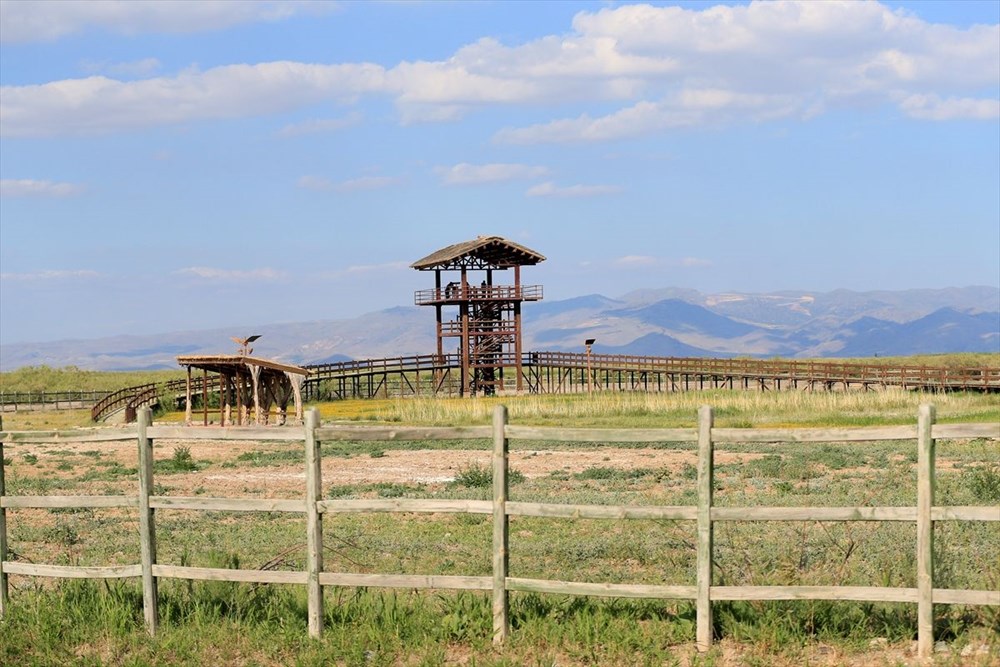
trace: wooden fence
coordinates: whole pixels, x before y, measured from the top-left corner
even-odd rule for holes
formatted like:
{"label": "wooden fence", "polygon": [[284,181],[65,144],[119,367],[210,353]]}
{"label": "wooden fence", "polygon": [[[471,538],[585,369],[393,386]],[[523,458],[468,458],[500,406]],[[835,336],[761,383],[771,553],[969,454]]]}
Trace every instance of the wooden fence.
{"label": "wooden fence", "polygon": [[[936,439],[973,438],[1000,439],[1000,424],[935,424],[934,407],[923,405],[914,426],[837,429],[714,429],[711,407],[700,409],[696,429],[586,429],[519,426],[509,423],[505,406],[495,409],[492,426],[432,427],[321,426],[315,409],[307,413],[304,428],[213,428],[153,426],[149,409],[141,409],[136,428],[65,433],[0,433],[0,617],[8,610],[8,575],[66,578],[141,578],[146,628],[154,635],[158,628],[157,581],[164,578],[306,585],[308,594],[308,632],[318,638],[323,630],[323,586],[344,586],[491,591],[494,643],[502,643],[509,633],[508,593],[517,591],[574,595],[695,600],[697,612],[696,640],[699,650],[707,650],[712,644],[712,602],[724,600],[833,600],[916,603],[919,655],[929,656],[933,647],[933,604],[1000,605],[1000,591],[933,588],[933,525],[940,521],[1000,521],[1000,506],[934,506]],[[713,507],[713,452],[715,443],[770,442],[855,442],[915,439],[918,450],[917,506],[911,507]],[[713,524],[722,521],[891,521],[916,523],[916,588],[853,586],[713,586]],[[697,525],[697,560],[695,581],[676,585],[645,585],[557,581],[511,576],[508,570],[508,521],[511,516],[621,520],[665,519],[694,521]],[[693,506],[617,506],[516,502],[508,500],[508,441],[619,442],[697,442],[697,504]],[[329,572],[323,568],[322,516],[352,512],[465,513],[493,515],[492,576],[396,575]],[[320,442],[338,440],[397,441],[492,439],[493,500],[394,499],[323,499],[321,492]],[[304,500],[153,496],[153,439],[186,440],[277,440],[305,442],[306,487]],[[156,561],[155,509],[300,513],[306,517],[307,555],[305,571],[273,571],[175,566]],[[110,566],[64,566],[8,561],[7,511],[23,508],[104,508],[135,507],[139,513],[140,564]],[[3,442],[105,442],[136,439],[139,451],[138,496],[42,496],[4,495]]]}

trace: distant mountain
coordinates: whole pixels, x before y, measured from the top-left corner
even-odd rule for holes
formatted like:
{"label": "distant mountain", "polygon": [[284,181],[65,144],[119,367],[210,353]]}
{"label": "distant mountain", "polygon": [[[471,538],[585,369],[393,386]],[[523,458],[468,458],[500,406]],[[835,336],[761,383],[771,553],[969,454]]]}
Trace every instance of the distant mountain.
{"label": "distant mountain", "polygon": [[[675,288],[637,290],[617,298],[594,294],[562,300],[523,304],[524,350],[582,351],[584,339],[596,338],[595,352],[661,356],[837,357],[960,352],[1000,352],[1000,290],[989,286],[930,290],[859,292],[848,291],[703,294],[694,290]],[[350,359],[428,354],[436,348],[433,310],[407,305],[348,319],[264,325],[235,325],[226,329],[175,332],[144,336],[119,336],[100,339],[0,345],[0,371],[28,365],[68,366],[106,370],[176,368],[176,355],[236,352],[229,336],[249,330],[262,336],[254,345],[257,355],[297,364],[328,363]]]}

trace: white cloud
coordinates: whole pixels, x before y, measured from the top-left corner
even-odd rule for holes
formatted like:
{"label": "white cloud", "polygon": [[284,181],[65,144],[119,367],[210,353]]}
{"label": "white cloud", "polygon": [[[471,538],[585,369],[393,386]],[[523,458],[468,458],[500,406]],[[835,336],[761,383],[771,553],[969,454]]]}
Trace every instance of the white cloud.
{"label": "white cloud", "polygon": [[681,267],[690,268],[703,268],[712,266],[713,264],[710,260],[694,257],[684,257],[679,260],[678,263]]}
{"label": "white cloud", "polygon": [[495,163],[479,165],[462,163],[449,167],[435,167],[435,172],[442,178],[442,182],[448,185],[466,185],[501,182],[524,179],[540,178],[548,174],[548,169],[542,166],[504,163]]}
{"label": "white cloud", "polygon": [[[828,109],[853,105],[898,104],[911,117],[944,120],[955,118],[992,119],[1000,78],[1000,25],[960,28],[927,22],[875,2],[791,1],[691,8],[627,5],[576,14],[570,31],[511,46],[484,37],[439,61],[402,62],[390,68],[368,63],[321,64],[286,62],[229,65],[130,82],[100,76],[2,88],[0,95],[3,135],[16,136],[98,133],[196,121],[285,113],[325,101],[355,102],[369,94],[393,99],[403,123],[453,121],[478,108],[520,105],[570,108],[564,118],[500,132],[496,140],[517,143],[601,141],[709,124],[759,122],[777,118],[809,118]],[[28,35],[27,23],[62,34],[93,24],[134,31],[158,24],[165,31],[270,19],[317,8],[303,3],[239,2],[117,3],[97,2],[3,2],[5,35]],[[324,120],[288,126],[288,134],[335,129]],[[621,103],[620,109],[594,116],[573,105]]]}
{"label": "white cloud", "polygon": [[174,77],[162,77],[126,82],[100,76],[25,86],[6,86],[0,89],[0,132],[7,136],[47,136],[55,134],[89,134],[210,119],[222,119],[285,112],[326,99],[349,99],[361,93],[381,90],[384,86],[384,69],[376,65],[314,65],[291,62],[272,62],[255,65],[228,65],[204,71],[186,71]]}
{"label": "white cloud", "polygon": [[85,188],[78,184],[29,179],[1,179],[0,184],[0,197],[24,197],[63,198],[78,195],[84,192]]}
{"label": "white cloud", "polygon": [[655,257],[642,255],[627,255],[613,260],[612,265],[623,268],[648,268],[660,264],[662,261]]}
{"label": "white cloud", "polygon": [[362,113],[354,112],[342,118],[312,119],[286,125],[276,133],[282,137],[292,137],[337,131],[360,124],[362,120]]}
{"label": "white cloud", "polygon": [[93,28],[98,28],[121,34],[162,33],[183,33],[216,30],[243,23],[279,21],[300,14],[328,13],[336,9],[335,2],[299,0],[87,0],[47,0],[42,2],[12,1],[0,3],[0,22],[3,26],[2,41],[9,43],[48,41]]}
{"label": "white cloud", "polygon": [[298,178],[297,184],[299,188],[320,192],[339,192],[344,193],[385,188],[404,182],[401,178],[385,176],[365,176],[339,182],[335,182],[325,177],[309,175]]}
{"label": "white cloud", "polygon": [[228,283],[241,282],[271,282],[286,278],[286,273],[270,268],[265,268],[246,270],[236,270],[208,267],[189,267],[176,270],[175,274],[202,280]]}
{"label": "white cloud", "polygon": [[936,95],[912,95],[904,98],[900,103],[901,109],[910,117],[926,120],[942,121],[963,119],[978,120],[994,120],[1000,117],[1000,100],[990,99],[962,98],[954,98],[942,99]]}
{"label": "white cloud", "polygon": [[46,270],[33,273],[0,273],[0,280],[10,281],[27,282],[69,280],[90,279],[102,276],[99,272],[91,270]]}
{"label": "white cloud", "polygon": [[621,193],[623,189],[619,186],[607,185],[576,185],[559,187],[550,181],[532,187],[527,190],[526,195],[536,197],[550,197],[571,198],[610,195]]}

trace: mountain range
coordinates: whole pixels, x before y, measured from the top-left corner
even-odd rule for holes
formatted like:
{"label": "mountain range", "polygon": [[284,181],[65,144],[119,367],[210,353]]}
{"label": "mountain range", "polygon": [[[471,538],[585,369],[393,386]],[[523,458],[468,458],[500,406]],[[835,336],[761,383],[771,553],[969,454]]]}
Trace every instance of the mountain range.
{"label": "mountain range", "polygon": [[[968,352],[1000,352],[1000,289],[992,287],[965,287],[932,290],[797,292],[707,294],[688,289],[673,288],[636,290],[616,298],[595,294],[561,300],[526,303],[523,307],[524,350],[582,351],[584,338],[596,338],[595,353],[670,356],[825,358]],[[428,354],[435,349],[433,309],[410,306],[391,308],[348,319],[262,325],[241,325],[225,329],[179,331],[160,334],[0,345],[0,370],[7,371],[28,365],[69,366],[98,370],[121,370],[177,368],[176,355],[235,353],[231,335],[260,334],[254,354],[296,364],[326,363],[340,360]]]}

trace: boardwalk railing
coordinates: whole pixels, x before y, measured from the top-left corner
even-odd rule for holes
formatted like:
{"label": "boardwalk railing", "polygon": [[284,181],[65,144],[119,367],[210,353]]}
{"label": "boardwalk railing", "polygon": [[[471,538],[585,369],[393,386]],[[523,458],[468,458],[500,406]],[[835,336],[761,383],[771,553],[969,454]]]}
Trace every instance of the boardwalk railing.
{"label": "boardwalk railing", "polygon": [[[933,604],[1000,605],[1000,591],[934,588],[933,523],[945,521],[1000,521],[1000,506],[935,506],[935,439],[1000,438],[1000,424],[935,424],[934,406],[923,405],[915,425],[856,429],[746,429],[714,428],[711,407],[700,409],[696,428],[658,429],[588,429],[521,426],[508,423],[507,408],[498,406],[491,426],[459,427],[383,427],[346,425],[320,426],[317,410],[308,411],[304,428],[213,428],[153,426],[149,408],[141,408],[136,428],[66,433],[0,433],[0,617],[7,612],[9,575],[64,578],[142,578],[145,624],[154,635],[158,628],[157,581],[169,578],[306,585],[308,593],[308,631],[318,637],[323,631],[323,586],[490,590],[493,602],[493,640],[499,644],[509,635],[508,595],[510,591],[640,598],[687,599],[697,603],[696,643],[704,651],[712,644],[712,602],[724,600],[835,600],[916,603],[918,653],[927,657],[933,649]],[[918,452],[917,502],[915,507],[713,507],[714,444],[719,443],[768,442],[858,442],[915,439]],[[875,521],[916,523],[916,587],[836,586],[713,586],[713,524],[728,521]],[[645,585],[557,581],[511,576],[508,566],[508,521],[511,516],[621,520],[685,520],[697,523],[697,563],[695,580],[672,585]],[[612,442],[697,442],[697,504],[692,506],[620,506],[519,502],[508,500],[508,441]],[[358,512],[465,513],[493,515],[492,576],[394,575],[325,571],[323,559],[323,515]],[[321,489],[320,442],[338,440],[397,441],[492,438],[493,501],[438,499],[322,499]],[[179,440],[281,440],[305,443],[305,498],[301,500],[185,497],[154,495],[152,444],[158,437]],[[271,571],[177,566],[159,563],[156,556],[155,510],[168,509],[299,513],[306,517],[307,557],[305,571]],[[75,566],[27,563],[8,560],[7,512],[23,508],[102,508],[134,507],[139,513],[140,563],[131,565]],[[44,496],[4,495],[3,443],[27,442],[120,441],[137,440],[139,452],[139,492],[137,496]]]}

